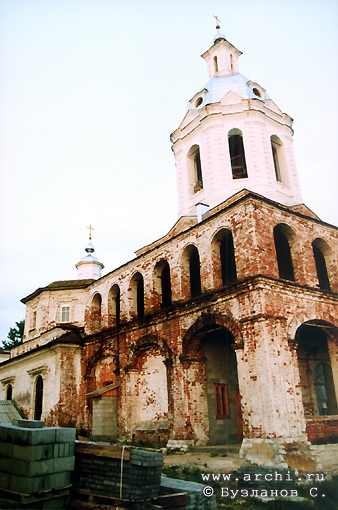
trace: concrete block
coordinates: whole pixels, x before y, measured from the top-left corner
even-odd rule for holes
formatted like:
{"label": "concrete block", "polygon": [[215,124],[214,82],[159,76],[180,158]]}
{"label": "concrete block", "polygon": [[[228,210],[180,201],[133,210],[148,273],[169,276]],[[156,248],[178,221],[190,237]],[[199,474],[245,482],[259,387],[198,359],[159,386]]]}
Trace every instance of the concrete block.
{"label": "concrete block", "polygon": [[0,472],[0,489],[8,490],[9,488],[10,476],[9,474],[4,472]]}
{"label": "concrete block", "polygon": [[19,445],[33,445],[55,443],[55,428],[37,428],[39,429],[19,427],[9,424],[4,425],[0,425],[0,441],[12,443]]}
{"label": "concrete block", "polygon": [[73,471],[74,469],[75,462],[75,458],[74,456],[71,456],[67,457],[62,457],[54,459],[53,462],[54,466],[53,467],[53,472],[56,473],[62,472]]}
{"label": "concrete block", "polygon": [[41,476],[31,477],[27,477],[16,475],[8,475],[9,479],[9,485],[8,489],[14,492],[25,494],[31,494],[54,489],[60,489],[66,487],[70,484],[70,473],[69,472],[65,473],[59,473]]}
{"label": "concrete block", "polygon": [[44,426],[44,422],[40,420],[19,419],[18,419],[15,424],[19,427],[30,428],[43,428]]}
{"label": "concrete block", "polygon": [[75,442],[76,436],[76,429],[74,428],[55,427],[55,431],[56,433],[55,438],[55,442],[58,443]]}
{"label": "concrete block", "polygon": [[12,457],[13,453],[13,446],[11,443],[3,442],[1,443],[0,444],[0,457]]}
{"label": "concrete block", "polygon": [[[54,454],[54,444],[32,445],[27,445],[25,446],[13,444],[12,447],[12,454],[6,456],[10,456],[15,459],[29,460],[33,461],[38,460],[47,460],[53,458]],[[1,451],[1,442],[0,444],[0,453]]]}
{"label": "concrete block", "polygon": [[27,477],[31,477],[40,476],[46,474],[52,474],[54,471],[54,459],[34,461],[23,460],[4,458],[0,458],[0,471],[5,472],[9,474],[17,475]]}

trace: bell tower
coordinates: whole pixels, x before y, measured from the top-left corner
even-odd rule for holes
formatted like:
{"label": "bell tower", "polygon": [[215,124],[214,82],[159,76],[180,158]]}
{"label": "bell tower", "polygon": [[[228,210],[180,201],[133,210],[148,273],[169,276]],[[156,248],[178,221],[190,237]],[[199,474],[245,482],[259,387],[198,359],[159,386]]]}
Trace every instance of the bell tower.
{"label": "bell tower", "polygon": [[212,45],[201,57],[206,61],[209,80],[204,87],[194,94],[188,104],[186,113],[180,125],[171,135],[172,148],[176,162],[179,210],[179,216],[196,215],[196,204],[205,204],[211,209],[242,189],[248,189],[287,206],[292,206],[302,202],[294,156],[292,118],[280,109],[261,85],[248,79],[239,72],[238,60],[242,53],[220,33],[219,21],[217,17],[217,32]]}

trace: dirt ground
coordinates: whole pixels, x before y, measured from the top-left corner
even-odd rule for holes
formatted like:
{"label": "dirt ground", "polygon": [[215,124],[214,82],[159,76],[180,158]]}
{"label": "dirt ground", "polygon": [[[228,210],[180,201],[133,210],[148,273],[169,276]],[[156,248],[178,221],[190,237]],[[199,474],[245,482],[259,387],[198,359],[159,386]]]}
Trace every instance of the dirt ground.
{"label": "dirt ground", "polygon": [[220,472],[225,473],[235,471],[243,462],[239,457],[238,453],[217,453],[217,451],[213,452],[189,452],[184,453],[164,454],[164,464],[167,466],[186,466],[203,470],[201,471]]}

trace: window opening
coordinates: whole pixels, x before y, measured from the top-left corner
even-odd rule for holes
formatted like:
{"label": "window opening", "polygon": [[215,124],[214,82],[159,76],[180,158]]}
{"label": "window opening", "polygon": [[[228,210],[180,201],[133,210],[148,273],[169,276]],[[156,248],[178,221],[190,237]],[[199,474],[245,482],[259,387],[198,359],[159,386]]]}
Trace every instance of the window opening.
{"label": "window opening", "polygon": [[201,168],[201,165],[200,152],[198,148],[195,153],[193,155],[193,160],[194,166],[195,178],[194,191],[195,193],[203,189],[202,166]]}
{"label": "window opening", "polygon": [[201,288],[200,265],[200,261],[198,251],[195,247],[190,256],[189,265],[190,287],[191,295],[192,299],[201,295]]}
{"label": "window opening", "polygon": [[218,68],[218,61],[217,56],[214,56],[214,69],[216,73],[217,73],[219,69]]}
{"label": "window opening", "polygon": [[280,159],[281,143],[276,140],[278,140],[276,136],[272,136],[274,137],[271,137],[271,146],[273,159],[275,174],[276,179],[278,182],[282,182],[282,175],[281,170]]}
{"label": "window opening", "polygon": [[274,232],[274,237],[277,259],[279,274],[280,278],[293,281],[295,280],[290,246],[286,235],[282,232],[280,228],[275,227]]}
{"label": "window opening", "polygon": [[144,283],[143,278],[140,274],[140,277],[137,282],[136,296],[137,300],[137,317],[141,319],[144,315]]}
{"label": "window opening", "polygon": [[32,320],[32,324],[31,329],[36,329],[37,315],[37,311],[35,311],[37,310],[33,311]]}
{"label": "window opening", "polygon": [[34,416],[34,420],[39,420],[41,419],[43,403],[43,380],[41,375],[40,375],[36,378],[35,387],[35,397]]}
{"label": "window opening", "polygon": [[7,388],[6,389],[6,400],[12,400],[13,388],[11,384],[8,384]]}
{"label": "window opening", "polygon": [[170,268],[168,262],[166,261],[163,268],[161,275],[161,295],[162,293],[161,307],[166,307],[171,305],[172,303],[171,287],[170,272]]}
{"label": "window opening", "polygon": [[230,52],[230,70],[233,71],[233,56]]}
{"label": "window opening", "polygon": [[336,411],[335,394],[332,373],[330,367],[325,363],[319,363],[315,368],[314,379],[314,383],[316,392],[317,406],[319,415],[325,415],[334,414]]}
{"label": "window opening", "polygon": [[229,135],[228,139],[230,155],[232,172],[233,179],[248,178],[246,163],[244,148],[243,140],[242,136],[238,134]]}
{"label": "window opening", "polygon": [[330,285],[327,268],[325,259],[324,255],[318,246],[316,246],[313,242],[312,244],[315,261],[319,286],[322,290],[325,290],[330,291]]}
{"label": "window opening", "polygon": [[228,391],[228,384],[222,384],[216,383],[218,384],[214,384],[215,396],[216,418],[229,418],[230,416],[229,398]]}
{"label": "window opening", "polygon": [[231,231],[226,231],[225,235],[221,241],[220,246],[221,269],[222,275],[222,283],[224,287],[226,287],[236,283],[237,279],[236,270],[236,266],[234,248],[233,239]]}
{"label": "window opening", "polygon": [[70,306],[62,306],[61,311],[61,322],[69,322],[70,320]]}
{"label": "window opening", "polygon": [[261,98],[261,94],[258,88],[255,87],[252,89],[254,94],[258,97]]}
{"label": "window opening", "polygon": [[101,329],[101,314],[102,298],[100,294],[96,293],[93,298],[92,302],[91,311],[92,329],[95,333]]}
{"label": "window opening", "polygon": [[120,288],[118,287],[116,291],[115,300],[115,317],[116,325],[117,327],[120,323],[121,310],[120,293]]}
{"label": "window opening", "polygon": [[203,100],[203,99],[202,97],[198,97],[195,103],[195,107],[197,108],[198,107],[202,104]]}

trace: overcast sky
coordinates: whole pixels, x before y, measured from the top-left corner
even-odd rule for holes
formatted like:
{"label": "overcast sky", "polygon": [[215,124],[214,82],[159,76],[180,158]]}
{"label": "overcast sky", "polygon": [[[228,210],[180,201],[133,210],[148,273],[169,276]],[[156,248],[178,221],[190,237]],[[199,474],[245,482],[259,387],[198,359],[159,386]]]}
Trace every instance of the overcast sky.
{"label": "overcast sky", "polygon": [[213,14],[217,14],[222,21],[222,32],[243,54],[239,61],[241,74],[263,86],[280,108],[294,118],[296,160],[305,203],[326,222],[338,225],[338,93],[338,2],[334,0],[239,0],[235,2],[188,0],[157,1],[153,0],[0,0],[0,87],[1,249],[0,339],[5,339],[11,326],[24,317],[24,308],[19,299],[56,280],[76,279],[77,274],[74,264],[85,255],[84,249],[88,236],[87,225],[94,224],[93,242],[96,248],[95,255],[105,264],[105,274],[134,257],[134,251],[165,234],[177,219],[176,183],[175,168],[169,137],[183,118],[188,100],[207,83],[206,63],[199,56],[211,46],[215,32]]}

